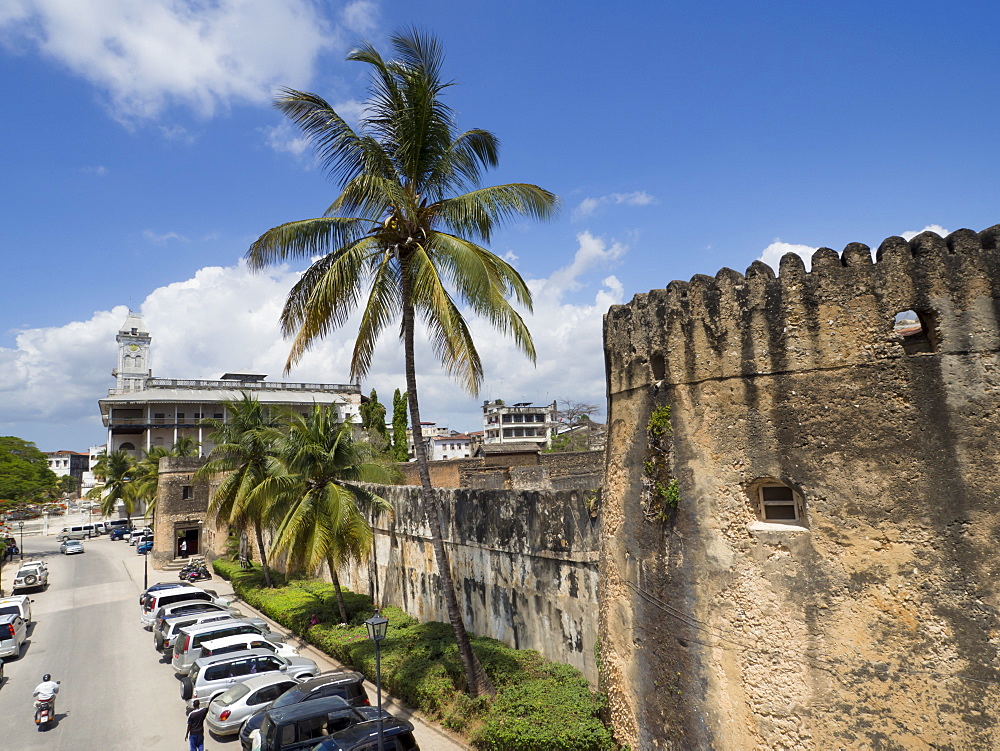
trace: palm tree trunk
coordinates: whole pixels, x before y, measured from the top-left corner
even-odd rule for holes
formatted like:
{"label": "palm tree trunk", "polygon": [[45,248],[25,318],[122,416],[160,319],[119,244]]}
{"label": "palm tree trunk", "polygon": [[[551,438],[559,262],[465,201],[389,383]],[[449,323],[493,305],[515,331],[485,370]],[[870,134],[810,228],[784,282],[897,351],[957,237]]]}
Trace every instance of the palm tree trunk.
{"label": "palm tree trunk", "polygon": [[332,582],[335,588],[342,624],[346,624],[348,620],[346,610],[346,608],[335,564],[332,556],[326,558],[331,575]]}
{"label": "palm tree trunk", "polygon": [[414,345],[414,311],[411,299],[410,278],[405,267],[401,273],[403,305],[402,318],[405,358],[405,372],[414,446],[421,483],[421,492],[425,515],[431,532],[432,544],[448,615],[455,637],[465,672],[470,695],[475,698],[481,694],[495,695],[496,690],[491,680],[473,651],[457,599],[456,590],[443,540],[440,512],[430,479],[427,456],[422,437],[415,370]]}
{"label": "palm tree trunk", "polygon": [[255,524],[254,529],[259,552],[261,559],[263,573],[266,587],[272,588],[273,584],[271,578],[264,543],[262,530],[260,525]]}

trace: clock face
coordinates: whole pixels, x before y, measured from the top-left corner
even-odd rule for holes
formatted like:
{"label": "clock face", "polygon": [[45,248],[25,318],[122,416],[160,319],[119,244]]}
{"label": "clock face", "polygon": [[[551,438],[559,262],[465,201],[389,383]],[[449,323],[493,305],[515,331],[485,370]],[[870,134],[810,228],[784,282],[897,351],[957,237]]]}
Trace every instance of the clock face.
{"label": "clock face", "polygon": [[135,351],[139,350],[139,346],[137,344],[130,344],[128,347],[129,350],[134,352]]}

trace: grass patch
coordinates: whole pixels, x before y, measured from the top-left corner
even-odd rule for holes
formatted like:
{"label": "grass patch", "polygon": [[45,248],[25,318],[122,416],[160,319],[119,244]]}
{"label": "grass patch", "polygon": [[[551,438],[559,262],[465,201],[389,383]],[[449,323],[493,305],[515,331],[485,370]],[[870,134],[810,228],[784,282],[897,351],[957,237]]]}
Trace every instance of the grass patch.
{"label": "grass patch", "polygon": [[[382,684],[388,692],[467,737],[475,748],[493,751],[603,751],[616,748],[609,731],[598,718],[604,701],[591,691],[583,674],[570,666],[549,661],[536,651],[513,649],[493,639],[472,637],[473,648],[497,687],[497,697],[473,699],[466,694],[464,672],[451,627],[440,622],[422,623],[392,605],[381,611],[391,624],[381,647]],[[259,565],[245,571],[232,561],[217,559],[212,565],[219,575],[230,580],[237,595],[250,605],[291,630],[333,658],[373,678],[375,673],[374,645],[368,640],[364,622],[374,612],[368,596],[343,591],[349,624],[341,624],[333,584],[311,580],[286,579],[272,570],[275,589],[265,589]],[[316,613],[320,624],[309,627],[311,615]]]}

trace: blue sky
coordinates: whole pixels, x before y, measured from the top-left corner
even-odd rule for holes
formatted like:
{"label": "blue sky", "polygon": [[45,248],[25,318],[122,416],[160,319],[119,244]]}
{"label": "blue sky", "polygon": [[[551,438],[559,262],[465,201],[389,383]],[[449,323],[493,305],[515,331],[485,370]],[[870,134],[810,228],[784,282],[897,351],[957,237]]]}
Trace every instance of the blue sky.
{"label": "blue sky", "polygon": [[[105,441],[96,402],[112,384],[115,332],[129,306],[142,312],[153,335],[153,374],[167,378],[217,377],[226,370],[252,369],[279,380],[288,345],[277,336],[276,313],[300,266],[252,276],[240,264],[248,244],[278,222],[320,214],[337,193],[269,102],[279,85],[314,91],[353,117],[365,98],[365,67],[343,59],[355,41],[366,37],[385,50],[389,32],[415,23],[439,36],[447,51],[446,74],[458,84],[447,93],[462,126],[490,128],[502,139],[501,165],[487,180],[534,182],[560,195],[563,211],[553,222],[516,224],[495,238],[493,251],[511,256],[536,293],[536,314],[529,319],[540,355],[535,368],[485,328],[479,330],[487,381],[479,399],[605,401],[600,321],[608,306],[676,280],[729,267],[742,271],[755,259],[857,241],[876,246],[887,236],[923,230],[983,229],[1000,221],[993,179],[1000,166],[996,143],[998,55],[993,37],[1000,10],[987,3],[665,3],[521,2],[491,3],[276,0],[8,0],[0,6],[0,93],[3,97],[0,250],[4,261],[0,302],[0,432],[34,440],[43,450],[80,449]],[[447,380],[426,352],[419,373],[425,418],[463,431],[482,427],[478,403]],[[347,330],[308,355],[286,379],[344,382],[351,342]],[[404,383],[397,342],[385,340],[364,387],[386,396]]]}

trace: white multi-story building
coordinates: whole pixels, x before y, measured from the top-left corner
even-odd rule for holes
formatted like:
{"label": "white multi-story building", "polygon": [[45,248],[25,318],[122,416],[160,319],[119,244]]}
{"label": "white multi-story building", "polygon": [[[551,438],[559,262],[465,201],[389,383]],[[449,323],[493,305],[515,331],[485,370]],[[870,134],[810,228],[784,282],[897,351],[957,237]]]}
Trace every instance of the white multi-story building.
{"label": "white multi-story building", "polygon": [[537,443],[541,447],[548,447],[557,421],[557,405],[555,401],[547,405],[532,405],[528,403],[517,403],[509,406],[499,399],[492,402],[488,401],[483,403],[484,444],[519,443]]}
{"label": "white multi-story building", "polygon": [[433,460],[440,460],[472,457],[472,440],[469,435],[453,432],[449,435],[437,435],[430,438],[428,448],[428,459]]}
{"label": "white multi-story building", "polygon": [[198,443],[202,455],[206,455],[213,446],[209,437],[212,429],[201,424],[204,419],[227,420],[227,413],[224,402],[241,400],[243,392],[252,395],[264,406],[306,413],[316,404],[334,406],[342,421],[357,422],[361,400],[360,386],[356,384],[337,384],[266,382],[266,375],[246,373],[227,373],[217,380],[202,380],[154,378],[149,367],[151,337],[138,314],[130,311],[116,338],[118,345],[118,366],[112,373],[117,379],[116,386],[99,402],[103,423],[108,431],[107,451],[124,450],[138,455],[155,447],[170,448],[182,438],[192,438]]}
{"label": "white multi-story building", "polygon": [[48,466],[58,477],[71,476],[82,483],[85,473],[89,467],[88,462],[88,454],[79,452],[64,450],[45,452]]}

